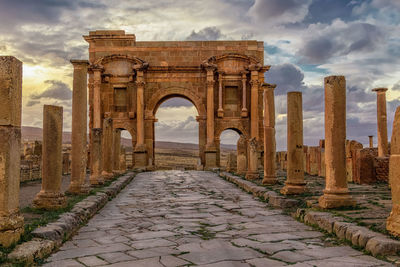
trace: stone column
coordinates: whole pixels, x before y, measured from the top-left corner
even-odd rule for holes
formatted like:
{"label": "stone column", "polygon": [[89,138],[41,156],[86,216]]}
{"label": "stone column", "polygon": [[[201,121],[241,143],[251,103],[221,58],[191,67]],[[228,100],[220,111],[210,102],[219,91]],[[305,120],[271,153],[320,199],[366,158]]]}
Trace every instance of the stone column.
{"label": "stone column", "polygon": [[246,179],[249,180],[259,179],[258,166],[258,159],[257,146],[258,142],[257,142],[256,138],[252,138],[249,140],[248,147],[248,158],[249,156],[248,165],[248,169],[246,173]]}
{"label": "stone column", "polygon": [[369,137],[369,147],[372,148],[373,148],[373,136],[372,135],[367,137]]}
{"label": "stone column", "polygon": [[245,137],[242,135],[241,135],[237,142],[237,170],[236,172],[241,175],[243,175],[246,173],[247,165],[247,143]]}
{"label": "stone column", "polygon": [[0,56],[0,97],[1,101],[0,110],[0,201],[0,244],[5,247],[8,247],[19,240],[21,235],[24,231],[24,219],[19,212],[19,197],[20,175],[20,156],[21,134],[21,115],[22,93],[22,62],[14,57],[8,56]]}
{"label": "stone column", "polygon": [[121,173],[127,172],[126,171],[127,168],[126,163],[126,151],[124,147],[122,145],[120,148],[120,160],[119,169]]}
{"label": "stone column", "polygon": [[116,174],[120,173],[120,155],[121,137],[121,130],[119,129],[114,129],[113,132],[113,173]]}
{"label": "stone column", "polygon": [[287,95],[287,179],[283,188],[282,187],[281,193],[286,195],[293,194],[300,194],[305,191],[304,172],[304,160],[303,137],[303,126],[302,103],[302,92],[288,92]]}
{"label": "stone column", "polygon": [[197,116],[196,119],[198,122],[198,127],[199,131],[198,135],[199,141],[199,154],[201,166],[198,166],[198,169],[204,170],[205,160],[205,149],[207,140],[206,125],[206,116]]}
{"label": "stone column", "polygon": [[66,152],[62,154],[62,174],[65,175],[69,174],[70,163],[69,156],[70,158],[70,153]]}
{"label": "stone column", "polygon": [[218,104],[217,116],[220,118],[222,118],[224,114],[223,105],[223,86],[222,82],[223,74],[222,72],[219,72],[218,75],[219,88],[218,95],[218,100],[219,106]]}
{"label": "stone column", "polygon": [[246,104],[247,90],[247,72],[242,72],[242,104],[241,117],[245,118],[246,117],[248,116],[247,103]]}
{"label": "stone column", "polygon": [[103,70],[99,68],[92,67],[93,75],[93,129],[91,129],[91,155],[90,159],[91,169],[90,181],[90,185],[95,186],[100,185],[104,183],[104,178],[100,175],[103,169],[102,162],[102,139],[101,116],[101,73]]}
{"label": "stone column", "polygon": [[259,72],[260,66],[254,65],[249,68],[251,71],[251,78],[250,82],[251,86],[251,109],[250,118],[251,134],[251,138],[256,138],[257,142],[259,138],[259,132],[258,125],[259,121],[258,116],[258,110],[259,106],[258,103],[258,94],[260,82],[259,81]]}
{"label": "stone column", "polygon": [[[261,66],[257,64],[253,64],[249,66],[249,68],[251,74],[251,78],[250,82],[251,86],[251,101],[250,124],[250,137],[255,139],[253,141],[249,141],[248,145],[253,145],[253,147],[249,147],[248,152],[248,169],[246,175],[246,179],[255,179],[259,177],[258,170],[258,148],[259,130],[258,125],[259,127],[258,104],[258,94],[260,82],[259,81],[259,71]],[[255,148],[255,156],[252,155],[252,152]],[[256,162],[250,162],[254,160]]]}
{"label": "stone column", "polygon": [[135,153],[135,168],[145,169],[147,165],[147,159],[146,148],[144,140],[145,139],[144,120],[144,87],[145,85],[143,71],[138,69],[136,81],[137,91],[137,141],[134,153]]}
{"label": "stone column", "polygon": [[103,168],[102,163],[102,134],[103,130],[100,128],[93,128],[92,131],[91,139],[92,143],[91,160],[91,168],[92,172],[90,176],[90,185],[95,186],[100,185],[104,183],[104,177],[102,177],[102,172]]}
{"label": "stone column", "polygon": [[33,206],[40,209],[53,210],[66,207],[67,203],[66,198],[61,191],[62,173],[62,137],[63,115],[63,108],[58,106],[44,105],[43,114],[43,123],[42,166],[42,184],[41,191],[38,193],[33,201]]}
{"label": "stone column", "polygon": [[113,159],[112,154],[113,156],[113,120],[110,118],[105,118],[103,121],[103,126],[102,147],[102,156],[103,162],[102,167],[103,165],[102,175],[104,179],[109,180],[113,178],[113,172],[112,174],[113,165],[112,163]]}
{"label": "stone column", "polygon": [[276,175],[276,153],[275,126],[275,115],[274,92],[276,85],[263,84],[264,94],[264,142],[264,177],[262,183],[265,184],[274,184],[277,182]]}
{"label": "stone column", "polygon": [[87,145],[87,82],[88,60],[70,60],[74,67],[73,78],[72,117],[71,155],[71,182],[68,191],[73,194],[85,194],[89,192],[89,185],[86,178]]}
{"label": "stone column", "polygon": [[393,124],[392,134],[391,141],[391,151],[389,163],[389,182],[391,187],[392,201],[392,210],[387,220],[386,225],[386,229],[392,234],[400,238],[400,107],[397,107]]}
{"label": "stone column", "polygon": [[384,157],[388,155],[388,147],[387,126],[387,122],[386,101],[386,94],[387,88],[376,88],[371,91],[373,91],[377,93],[377,111],[378,145],[378,157]]}
{"label": "stone column", "polygon": [[346,174],[346,157],[345,152],[346,130],[346,84],[344,76],[330,76],[325,78],[325,153],[326,175],[326,186],[323,192],[324,194],[319,199],[319,206],[322,208],[335,208],[345,206],[351,206],[355,205],[355,202],[350,195],[347,185]]}
{"label": "stone column", "polygon": [[215,82],[214,79],[214,75],[215,67],[213,66],[206,67],[207,75],[207,133],[207,141],[205,153],[205,169],[209,169],[216,168],[217,166],[216,149],[214,137],[214,86]]}

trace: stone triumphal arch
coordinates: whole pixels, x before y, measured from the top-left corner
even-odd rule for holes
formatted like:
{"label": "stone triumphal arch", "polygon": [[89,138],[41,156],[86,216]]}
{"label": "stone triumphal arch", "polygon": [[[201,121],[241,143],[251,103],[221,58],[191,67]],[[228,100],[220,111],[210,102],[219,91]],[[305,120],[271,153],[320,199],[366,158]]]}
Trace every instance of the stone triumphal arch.
{"label": "stone triumphal arch", "polygon": [[[89,103],[91,138],[90,146],[92,166],[107,165],[111,147],[117,149],[120,132],[123,128],[131,133],[134,150],[134,166],[138,168],[152,167],[154,163],[154,134],[155,112],[161,103],[171,97],[182,97],[192,102],[198,112],[197,120],[199,124],[199,150],[201,163],[207,170],[219,166],[219,136],[224,129],[236,129],[241,135],[242,143],[254,138],[257,142],[257,148],[259,157],[263,149],[263,92],[264,74],[270,67],[263,64],[264,50],[263,42],[253,41],[137,41],[135,35],[119,31],[93,31],[83,38],[89,43]],[[112,170],[112,166],[103,166],[103,175]]]}

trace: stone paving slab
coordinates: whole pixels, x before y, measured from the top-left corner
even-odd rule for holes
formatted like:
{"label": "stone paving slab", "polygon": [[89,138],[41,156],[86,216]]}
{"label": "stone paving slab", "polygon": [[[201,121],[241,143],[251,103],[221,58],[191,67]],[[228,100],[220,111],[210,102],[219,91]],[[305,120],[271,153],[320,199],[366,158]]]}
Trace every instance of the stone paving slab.
{"label": "stone paving slab", "polygon": [[375,259],[347,246],[338,246],[319,232],[294,220],[280,210],[270,208],[267,204],[242,191],[234,185],[221,179],[213,172],[185,171],[159,171],[138,174],[134,180],[111,201],[68,241],[57,252],[47,259],[45,266],[169,266],[185,266],[189,265],[214,267],[237,266],[283,266],[291,264],[295,266],[391,266],[389,263]]}

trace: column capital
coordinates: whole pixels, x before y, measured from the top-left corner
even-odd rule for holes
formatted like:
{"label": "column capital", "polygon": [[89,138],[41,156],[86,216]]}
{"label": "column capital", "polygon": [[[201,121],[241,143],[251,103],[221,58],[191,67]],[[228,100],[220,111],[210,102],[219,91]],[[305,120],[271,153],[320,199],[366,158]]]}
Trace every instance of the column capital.
{"label": "column capital", "polygon": [[143,81],[139,81],[141,80],[137,81],[139,80],[135,81],[136,85],[139,86],[144,86],[145,84],[145,82]]}
{"label": "column capital", "polygon": [[277,85],[275,84],[264,83],[260,86],[262,87],[264,91],[267,90],[273,90],[275,89]]}
{"label": "column capital", "polygon": [[104,71],[104,67],[102,65],[98,64],[90,64],[88,70],[93,71],[91,72],[95,72],[97,71],[102,73]]}
{"label": "column capital", "polygon": [[70,60],[71,64],[75,67],[73,68],[79,68],[83,66],[87,66],[85,67],[89,66],[89,61],[87,60],[82,60],[72,59]]}
{"label": "column capital", "polygon": [[256,79],[252,79],[251,81],[250,79],[250,84],[252,87],[255,86],[259,86],[260,85],[260,81]]}
{"label": "column capital", "polygon": [[371,90],[374,92],[379,93],[384,93],[389,89],[385,88],[375,88]]}
{"label": "column capital", "polygon": [[252,64],[248,65],[247,69],[250,71],[260,71],[262,69],[262,65],[259,63],[255,63],[257,64]]}

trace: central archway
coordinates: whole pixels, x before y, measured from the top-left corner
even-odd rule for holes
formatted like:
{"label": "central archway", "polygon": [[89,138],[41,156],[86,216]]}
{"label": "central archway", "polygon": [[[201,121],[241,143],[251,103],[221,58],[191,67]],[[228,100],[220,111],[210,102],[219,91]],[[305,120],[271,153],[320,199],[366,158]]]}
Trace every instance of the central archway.
{"label": "central archway", "polygon": [[152,133],[148,128],[147,130],[152,138],[145,141],[152,148],[150,153],[148,155],[149,161],[155,169],[156,166],[155,162],[156,158],[155,152],[156,144],[155,123],[157,122],[156,114],[160,106],[167,101],[174,98],[182,98],[192,103],[195,108],[197,112],[197,116],[191,118],[192,122],[195,120],[198,122],[198,156],[199,160],[194,164],[196,167],[201,169],[204,164],[205,157],[204,153],[206,141],[206,113],[205,104],[200,97],[196,93],[191,90],[185,88],[175,87],[170,88],[166,88],[158,91],[153,95],[151,97],[145,106],[145,112],[146,120],[148,124],[152,129]]}

